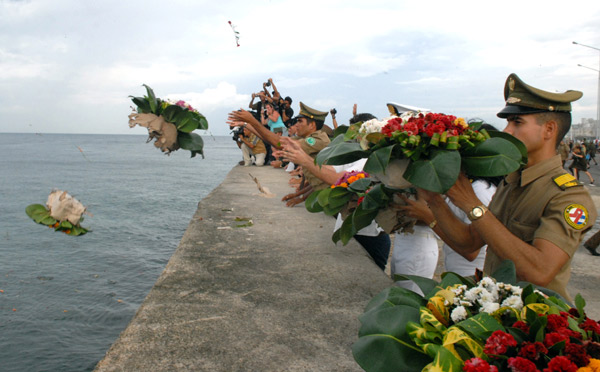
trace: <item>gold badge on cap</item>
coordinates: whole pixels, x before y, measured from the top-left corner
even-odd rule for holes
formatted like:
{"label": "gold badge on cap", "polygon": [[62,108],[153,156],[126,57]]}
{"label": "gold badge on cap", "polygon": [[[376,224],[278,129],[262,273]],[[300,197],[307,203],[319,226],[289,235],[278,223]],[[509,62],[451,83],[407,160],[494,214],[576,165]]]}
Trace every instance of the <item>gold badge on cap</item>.
{"label": "gold badge on cap", "polygon": [[509,85],[508,83],[509,88],[511,91],[514,90],[515,86],[515,83],[514,79],[511,78],[509,81]]}
{"label": "gold badge on cap", "polygon": [[506,101],[506,103],[510,104],[514,104],[520,102],[521,100],[520,98],[514,97],[509,97]]}
{"label": "gold badge on cap", "polygon": [[583,206],[579,204],[570,204],[565,208],[564,213],[564,218],[568,225],[578,230],[583,229],[587,224],[589,215],[587,209]]}

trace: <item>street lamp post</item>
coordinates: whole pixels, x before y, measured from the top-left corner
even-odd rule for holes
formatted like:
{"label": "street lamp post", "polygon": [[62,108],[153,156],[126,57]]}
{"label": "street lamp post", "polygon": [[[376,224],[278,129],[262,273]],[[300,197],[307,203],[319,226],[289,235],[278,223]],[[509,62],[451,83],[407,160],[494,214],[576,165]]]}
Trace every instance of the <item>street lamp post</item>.
{"label": "street lamp post", "polygon": [[596,124],[596,139],[598,139],[598,128],[600,125],[600,48],[598,48],[591,46],[582,44],[575,41],[572,41],[573,44],[582,46],[596,50],[599,52],[599,68],[597,69],[592,68],[578,64],[578,66],[596,71],[598,72],[598,82],[597,103]]}

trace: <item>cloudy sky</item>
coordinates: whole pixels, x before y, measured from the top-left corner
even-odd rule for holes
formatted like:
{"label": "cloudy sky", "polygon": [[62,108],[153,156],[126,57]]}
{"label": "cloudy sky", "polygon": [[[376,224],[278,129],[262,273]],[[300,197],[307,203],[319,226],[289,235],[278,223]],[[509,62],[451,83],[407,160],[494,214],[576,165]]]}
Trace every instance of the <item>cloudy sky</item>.
{"label": "cloudy sky", "polygon": [[[585,96],[574,104],[574,122],[596,117],[599,59],[599,51],[576,45],[572,41],[600,48],[600,1],[403,1],[256,0],[252,1],[152,0],[110,0],[88,1],[66,0],[0,0],[0,132],[144,134],[145,128],[128,128],[127,120],[131,104],[128,95],[144,95],[143,83],[152,87],[158,97],[187,100],[207,117],[212,135],[227,135],[226,112],[248,106],[252,93],[262,89],[262,83],[271,77],[282,94],[292,96],[296,113],[299,100],[312,107],[326,111],[335,107],[340,121],[346,123],[356,102],[360,112],[370,112],[380,117],[387,116],[386,102],[397,102],[464,117],[479,117],[502,128],[504,123],[494,115],[503,105],[503,88],[506,77],[513,71],[529,84],[551,91],[582,90]],[[235,25],[240,37],[238,48],[229,21]]]}

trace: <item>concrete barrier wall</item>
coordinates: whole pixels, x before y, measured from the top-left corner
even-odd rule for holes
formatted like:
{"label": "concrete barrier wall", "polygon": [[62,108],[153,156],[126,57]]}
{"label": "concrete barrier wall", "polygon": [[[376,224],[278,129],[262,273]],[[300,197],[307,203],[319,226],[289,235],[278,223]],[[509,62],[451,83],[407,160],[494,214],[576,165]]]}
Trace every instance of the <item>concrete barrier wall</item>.
{"label": "concrete barrier wall", "polygon": [[[201,201],[176,251],[131,322],[96,367],[98,371],[360,371],[351,354],[351,345],[357,340],[358,318],[368,301],[377,293],[393,283],[372,261],[364,250],[353,240],[346,246],[332,244],[331,238],[334,219],[323,214],[309,214],[302,204],[288,209],[281,201],[282,196],[290,192],[287,173],[279,169],[235,166],[222,184]],[[261,195],[250,173],[275,196],[270,198]],[[236,227],[247,223],[246,219],[252,220],[252,226]]]}

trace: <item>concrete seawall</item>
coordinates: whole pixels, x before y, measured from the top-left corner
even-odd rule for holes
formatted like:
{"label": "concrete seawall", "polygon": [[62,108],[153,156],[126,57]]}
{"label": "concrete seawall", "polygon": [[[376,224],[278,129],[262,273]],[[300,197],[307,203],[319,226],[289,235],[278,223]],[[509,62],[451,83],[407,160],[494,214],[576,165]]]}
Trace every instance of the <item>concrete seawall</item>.
{"label": "concrete seawall", "polygon": [[[176,251],[133,319],[97,366],[97,371],[360,371],[351,354],[351,344],[356,341],[359,326],[358,317],[370,299],[381,290],[391,285],[392,281],[373,263],[363,249],[353,240],[346,246],[332,244],[331,238],[334,219],[321,213],[309,214],[302,205],[287,209],[280,197],[290,192],[288,173],[268,167],[237,167],[233,168],[223,183],[201,201]],[[274,194],[272,198],[262,197],[249,173]],[[252,226],[238,227],[249,223],[244,219],[252,219]]]}
{"label": "concrete seawall", "polygon": [[[223,183],[201,201],[176,251],[133,319],[97,366],[96,371],[362,371],[351,356],[351,346],[357,339],[358,319],[368,301],[377,293],[393,283],[373,262],[361,247],[352,240],[347,246],[335,245],[330,240],[335,219],[321,214],[309,214],[302,205],[286,209],[280,198],[291,191],[286,172],[268,167],[237,167],[233,168]],[[572,276],[568,289],[572,296],[580,292],[586,300],[588,316],[596,320],[600,319],[599,257],[591,256],[581,245],[573,258]],[[250,173],[275,196],[270,198],[262,196]],[[596,206],[600,206],[600,188],[589,188]],[[598,222],[584,239],[598,230]],[[252,220],[252,226],[241,226],[248,224],[247,218]]]}

